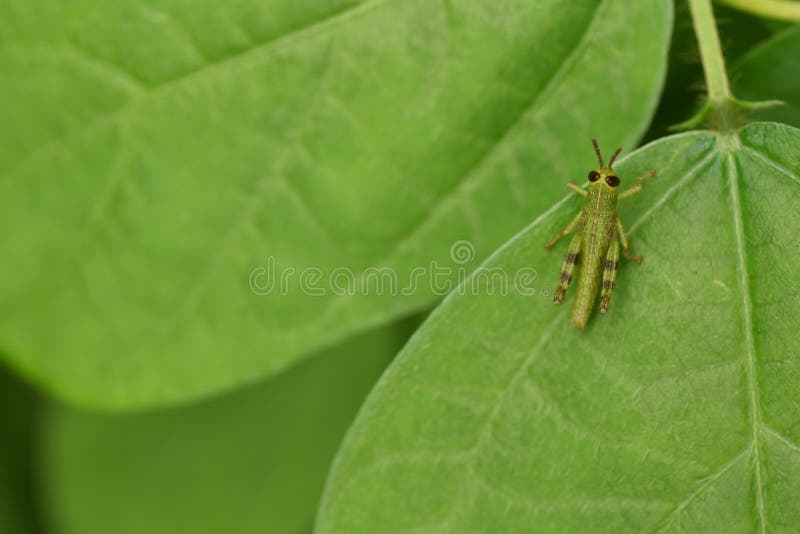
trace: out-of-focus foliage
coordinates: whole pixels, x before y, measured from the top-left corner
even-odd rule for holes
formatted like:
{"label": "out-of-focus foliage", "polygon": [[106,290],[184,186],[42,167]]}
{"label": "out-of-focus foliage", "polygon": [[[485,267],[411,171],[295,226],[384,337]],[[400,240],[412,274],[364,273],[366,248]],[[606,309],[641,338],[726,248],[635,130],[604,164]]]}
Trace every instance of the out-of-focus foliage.
{"label": "out-of-focus foliage", "polygon": [[356,337],[258,385],[188,407],[128,416],[96,416],[64,407],[54,407],[46,418],[42,439],[43,467],[41,471],[49,526],[54,533],[74,534],[277,533],[309,531],[331,458],[368,390],[418,322],[412,320]]}
{"label": "out-of-focus foliage", "polygon": [[748,100],[757,101],[776,99],[784,101],[786,105],[758,111],[752,113],[754,118],[782,122],[800,127],[800,58],[800,26],[795,26],[780,32],[744,56],[733,71],[736,94],[740,97]]}
{"label": "out-of-focus foliage", "polygon": [[10,375],[5,368],[0,367],[0,531],[4,534],[25,534],[37,532],[38,514],[33,486],[34,456],[36,433],[35,425],[38,403],[35,394],[27,387]]}
{"label": "out-of-focus foliage", "polygon": [[[671,21],[671,1],[583,0],[431,2],[427,0],[209,1],[4,0],[0,6],[0,228],[0,251],[5,267],[0,282],[0,346],[15,368],[62,398],[91,407],[126,409],[157,406],[194,399],[276,373],[331,342],[435,302],[439,295],[427,282],[409,290],[415,269],[434,261],[449,267],[452,242],[470,238],[478,261],[561,194],[563,178],[584,170],[581,159],[566,157],[595,134],[632,149],[648,123],[663,82]],[[251,281],[263,289],[269,283],[257,271],[271,256],[277,270],[296,269],[285,288],[264,296],[254,293]],[[372,266],[392,268],[404,292],[377,292],[364,273]],[[356,291],[334,293],[330,276],[338,268],[354,274]]]}

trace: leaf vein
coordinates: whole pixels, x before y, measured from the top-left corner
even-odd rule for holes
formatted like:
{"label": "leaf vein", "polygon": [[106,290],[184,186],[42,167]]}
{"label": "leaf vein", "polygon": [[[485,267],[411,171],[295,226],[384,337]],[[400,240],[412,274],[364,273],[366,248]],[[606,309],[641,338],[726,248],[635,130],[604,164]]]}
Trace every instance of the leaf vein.
{"label": "leaf vein", "polygon": [[687,172],[686,175],[674,184],[642,214],[642,216],[633,223],[627,233],[632,235],[637,228],[650,218],[658,209],[665,205],[674,194],[683,187],[695,177],[699,175],[701,170],[707,165],[710,160],[714,159],[717,155],[714,150],[710,150],[708,154],[704,157]]}
{"label": "leaf vein", "polygon": [[742,146],[743,149],[750,154],[760,160],[760,161],[788,177],[800,185],[800,177],[766,155],[751,147],[746,146]]}
{"label": "leaf vein", "polygon": [[800,446],[770,427],[762,423],[761,430],[770,435],[781,442],[789,448],[794,451],[800,453]]}
{"label": "leaf vein", "polygon": [[[528,367],[537,357],[552,335],[558,324],[562,322],[568,309],[564,308],[554,315],[543,331],[542,335],[538,341],[511,376],[507,386],[498,393],[487,416],[480,424],[478,438],[468,451],[471,460],[467,464],[467,473],[472,474],[476,473],[475,462],[478,454],[491,438],[492,432],[492,424],[499,414],[505,400],[520,379],[526,376],[525,372]],[[469,500],[472,496],[474,485],[468,487],[464,484],[460,493],[454,500]],[[455,520],[455,514],[460,510],[468,509],[468,506],[461,506],[453,505],[453,512],[447,519],[448,525]]]}
{"label": "leaf vein", "polygon": [[750,447],[747,447],[740,452],[721,466],[719,469],[704,479],[697,488],[697,489],[690,494],[671,511],[658,531],[662,532],[675,522],[684,510],[714,482],[729,470],[742,458],[750,451]]}
{"label": "leaf vein", "polygon": [[621,508],[632,509],[651,510],[658,511],[669,505],[665,501],[657,499],[631,498],[632,497],[608,495],[599,498],[589,496],[570,499],[531,500],[530,496],[511,491],[504,487],[499,486],[471,466],[470,471],[479,485],[489,493],[497,495],[505,500],[508,507],[515,506],[534,512],[552,513],[567,510],[579,512],[606,511],[617,511]]}

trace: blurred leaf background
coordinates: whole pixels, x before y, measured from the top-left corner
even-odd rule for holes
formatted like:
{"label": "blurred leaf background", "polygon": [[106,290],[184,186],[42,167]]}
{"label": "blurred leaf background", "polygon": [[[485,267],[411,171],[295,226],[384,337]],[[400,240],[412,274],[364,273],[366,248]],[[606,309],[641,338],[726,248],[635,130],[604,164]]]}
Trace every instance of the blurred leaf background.
{"label": "blurred leaf background", "polygon": [[[449,246],[467,238],[477,247],[471,268],[563,195],[566,179],[580,180],[593,161],[586,142],[595,134],[606,147],[621,145],[627,150],[667,134],[667,127],[692,115],[702,94],[702,73],[687,8],[682,1],[633,4],[621,1],[543,2],[394,2],[238,0],[222,7],[177,0],[165,3],[7,0],[0,8],[0,252],[5,260],[0,288],[0,353],[7,366],[0,377],[0,533],[310,532],[332,457],[366,394],[439,296],[426,289],[405,297],[312,298],[293,286],[285,299],[258,297],[248,287],[248,273],[270,254],[299,268],[392,266],[403,276],[427,261],[451,262]],[[758,116],[800,126],[799,29],[715,6],[736,96],[752,100],[778,98],[788,104]]]}
{"label": "blurred leaf background", "polygon": [[[0,86],[0,100],[14,103],[0,120],[16,127],[0,131],[0,225],[19,228],[0,237],[9,275],[1,279],[0,340],[12,365],[60,398],[95,409],[132,410],[190,401],[277,373],[314,351],[366,329],[433,305],[440,295],[427,282],[401,294],[378,291],[364,274],[371,268],[391,268],[401,282],[432,261],[449,267],[451,244],[465,239],[474,244],[473,266],[562,193],[559,180],[530,180],[528,169],[555,169],[567,176],[581,172],[591,159],[564,158],[598,124],[608,142],[633,148],[656,104],[665,69],[671,16],[668,0],[633,6],[619,0],[439,3],[389,0],[305,2],[276,0],[197,9],[195,2],[175,1],[167,4],[43,1],[4,2],[1,63],[9,82]],[[334,294],[330,277],[315,281],[300,276],[309,270],[352,272],[358,284],[353,294]],[[258,272],[272,259],[276,269],[297,271],[271,295],[257,294],[251,284],[269,284]],[[304,284],[323,291],[313,299]]]}

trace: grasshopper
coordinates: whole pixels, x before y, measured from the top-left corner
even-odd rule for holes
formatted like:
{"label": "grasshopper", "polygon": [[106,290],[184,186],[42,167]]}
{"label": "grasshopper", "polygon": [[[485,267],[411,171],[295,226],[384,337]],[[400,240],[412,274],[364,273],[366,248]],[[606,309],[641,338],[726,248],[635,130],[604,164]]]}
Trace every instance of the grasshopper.
{"label": "grasshopper", "polygon": [[600,167],[588,173],[589,188],[585,189],[569,181],[567,186],[585,198],[583,208],[570,223],[544,247],[549,250],[563,237],[578,229],[571,241],[561,271],[560,280],[554,296],[554,304],[561,304],[576,267],[580,267],[577,293],[571,315],[571,324],[583,330],[588,320],[602,279],[599,308],[601,313],[607,312],[616,277],[621,243],[623,256],[640,264],[643,258],[629,253],[629,243],[617,213],[617,202],[640,192],[644,180],[655,175],[655,169],[637,178],[634,186],[619,194],[620,177],[613,171],[612,165],[622,149],[617,149],[606,168],[596,140],[591,139]]}

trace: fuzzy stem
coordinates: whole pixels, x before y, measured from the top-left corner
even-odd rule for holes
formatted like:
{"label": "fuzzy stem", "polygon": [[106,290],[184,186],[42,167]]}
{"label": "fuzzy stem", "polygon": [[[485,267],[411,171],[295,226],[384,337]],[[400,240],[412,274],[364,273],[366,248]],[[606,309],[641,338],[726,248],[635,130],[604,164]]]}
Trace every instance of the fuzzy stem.
{"label": "fuzzy stem", "polygon": [[[726,71],[718,33],[710,0],[688,0],[695,32],[699,47],[708,96],[700,110],[691,118],[670,128],[675,131],[694,128],[706,123],[713,129],[725,134],[733,133],[748,122],[744,110],[759,109],[782,104],[778,101],[748,102],[737,99],[732,95]],[[724,0],[730,3],[749,4],[755,0]],[[783,0],[771,0],[780,4]]]}
{"label": "fuzzy stem", "polygon": [[716,25],[711,5],[711,0],[688,0],[694,27],[700,50],[702,64],[705,76],[709,100],[712,106],[720,105],[732,99],[732,95],[730,89]]}

